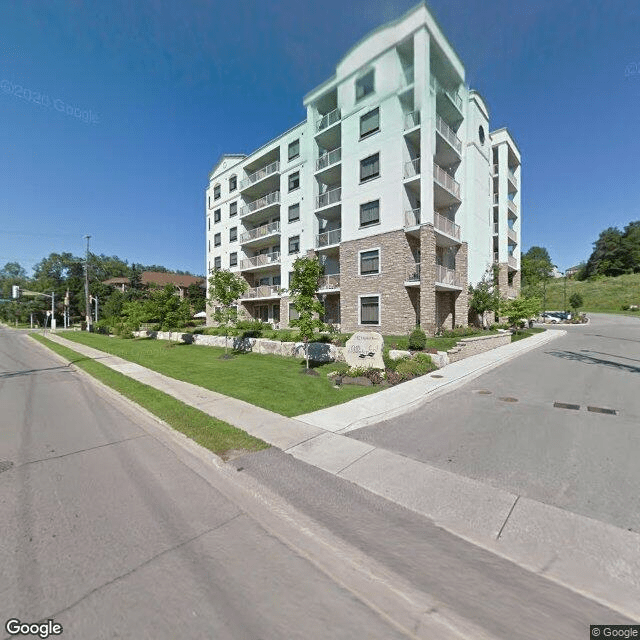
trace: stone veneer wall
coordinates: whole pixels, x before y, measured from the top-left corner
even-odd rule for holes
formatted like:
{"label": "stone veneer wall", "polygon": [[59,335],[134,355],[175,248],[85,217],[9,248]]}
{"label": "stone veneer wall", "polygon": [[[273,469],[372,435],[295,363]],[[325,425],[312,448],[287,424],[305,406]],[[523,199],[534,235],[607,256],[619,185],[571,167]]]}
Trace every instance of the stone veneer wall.
{"label": "stone veneer wall", "polygon": [[461,339],[456,346],[447,352],[450,364],[457,361],[478,354],[511,343],[511,333],[502,333],[485,336],[477,336]]}
{"label": "stone veneer wall", "polygon": [[[344,242],[340,246],[340,262],[341,280],[340,301],[341,331],[348,332],[363,330],[373,330],[385,334],[398,334],[409,333],[416,325],[416,312],[412,300],[404,284],[408,268],[415,264],[418,245],[417,239],[406,235],[402,229],[357,240]],[[358,323],[359,315],[359,296],[379,295],[380,303],[380,325],[362,325]],[[380,248],[380,274],[359,276],[359,252]],[[422,255],[426,255],[423,248]]]}
{"label": "stone veneer wall", "polygon": [[430,223],[420,226],[421,269],[420,280],[420,326],[427,334],[434,335],[437,327],[436,310],[436,292],[435,288],[436,270],[436,238],[433,226]]}
{"label": "stone veneer wall", "polygon": [[459,248],[456,255],[456,278],[460,281],[462,288],[460,292],[454,295],[455,299],[454,306],[454,319],[453,321],[455,326],[468,326],[469,302],[468,297],[468,245],[465,241]]}

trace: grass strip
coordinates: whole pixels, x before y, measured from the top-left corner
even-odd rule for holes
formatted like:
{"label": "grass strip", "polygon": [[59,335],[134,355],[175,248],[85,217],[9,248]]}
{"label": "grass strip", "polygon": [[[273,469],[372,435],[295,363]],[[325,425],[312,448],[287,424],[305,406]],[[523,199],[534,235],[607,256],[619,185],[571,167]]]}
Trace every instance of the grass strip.
{"label": "grass strip", "polygon": [[222,458],[227,459],[232,451],[258,451],[269,447],[270,445],[229,424],[190,406],[158,390],[130,378],[73,350],[53,342],[39,335],[31,334],[31,337],[116,391],[149,411],[175,429]]}
{"label": "grass strip", "polygon": [[531,336],[542,332],[547,329],[536,327],[538,328],[534,328],[520,329],[513,333],[511,338],[511,342],[515,342]]}

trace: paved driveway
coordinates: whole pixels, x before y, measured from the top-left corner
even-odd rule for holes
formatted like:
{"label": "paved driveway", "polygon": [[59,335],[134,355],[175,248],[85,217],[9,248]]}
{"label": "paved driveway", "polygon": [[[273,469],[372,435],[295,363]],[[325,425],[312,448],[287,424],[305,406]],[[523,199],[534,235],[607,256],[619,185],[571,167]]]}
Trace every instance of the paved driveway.
{"label": "paved driveway", "polygon": [[[640,319],[621,316],[594,315],[590,324],[583,327],[569,327],[567,335],[526,354],[403,416],[352,432],[349,436],[465,476],[562,508],[636,531],[640,529]],[[580,406],[576,409],[553,407],[556,402]],[[616,415],[586,409],[615,410]]]}

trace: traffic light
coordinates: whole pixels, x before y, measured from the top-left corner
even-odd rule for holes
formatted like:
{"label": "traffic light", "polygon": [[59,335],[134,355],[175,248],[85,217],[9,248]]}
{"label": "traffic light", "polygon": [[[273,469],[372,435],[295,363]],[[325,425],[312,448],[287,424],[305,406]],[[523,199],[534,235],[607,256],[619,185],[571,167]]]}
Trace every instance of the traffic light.
{"label": "traffic light", "polygon": [[17,285],[13,285],[12,288],[12,298],[14,299],[18,299],[20,295],[20,287]]}

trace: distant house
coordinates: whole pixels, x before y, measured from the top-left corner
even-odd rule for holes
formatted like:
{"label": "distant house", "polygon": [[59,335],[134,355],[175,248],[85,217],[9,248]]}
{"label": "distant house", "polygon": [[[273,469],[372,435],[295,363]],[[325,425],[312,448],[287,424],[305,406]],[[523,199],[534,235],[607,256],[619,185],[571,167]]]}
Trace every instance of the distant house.
{"label": "distant house", "polygon": [[582,267],[582,265],[577,265],[566,269],[565,274],[568,278],[575,276],[575,275]]}
{"label": "distant house", "polygon": [[[187,275],[183,275],[167,272],[145,271],[141,273],[141,284],[153,287],[163,287],[169,284],[175,286],[178,294],[180,298],[184,298],[186,292],[189,286],[196,284],[205,289],[206,285],[204,278]],[[114,286],[124,292],[130,285],[130,279],[125,277],[116,277],[103,281],[103,284]]]}

